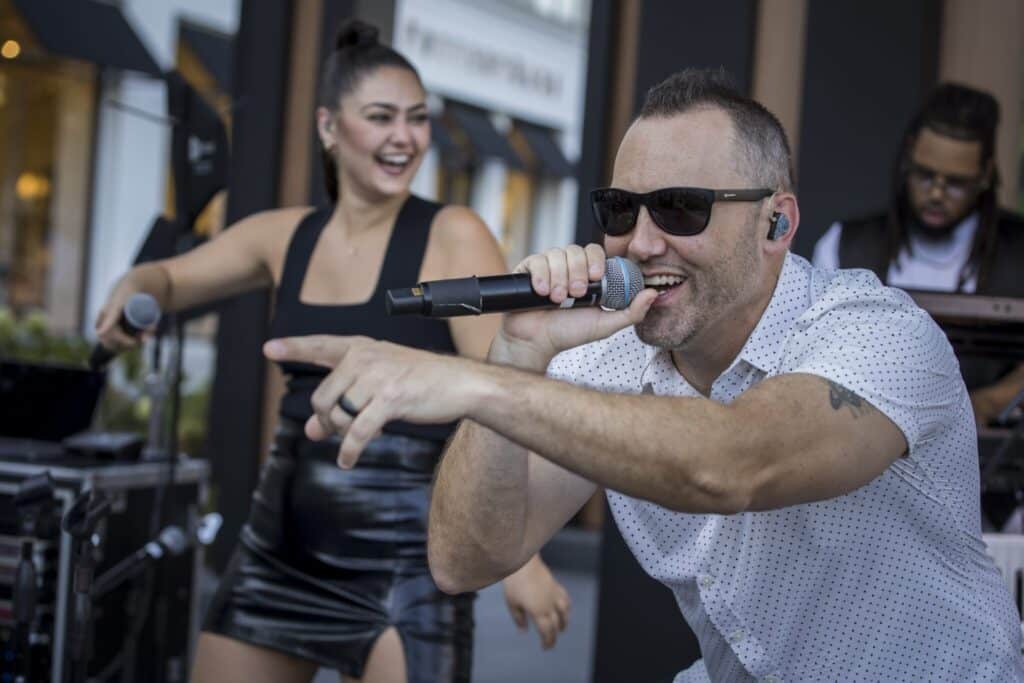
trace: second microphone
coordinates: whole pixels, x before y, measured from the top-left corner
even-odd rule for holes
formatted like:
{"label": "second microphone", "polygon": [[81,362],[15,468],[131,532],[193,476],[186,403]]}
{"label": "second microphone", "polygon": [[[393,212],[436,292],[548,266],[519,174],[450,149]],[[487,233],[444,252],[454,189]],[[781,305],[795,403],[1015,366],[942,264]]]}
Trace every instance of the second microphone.
{"label": "second microphone", "polygon": [[530,273],[520,273],[482,277],[473,277],[423,282],[412,288],[389,289],[386,293],[386,307],[389,315],[417,314],[429,317],[450,317],[542,308],[572,308],[584,306],[597,306],[617,310],[627,309],[635,297],[644,288],[643,275],[635,263],[620,257],[607,258],[604,277],[600,281],[590,282],[585,296],[567,299],[560,305],[552,303],[548,296],[537,294],[532,287]]}

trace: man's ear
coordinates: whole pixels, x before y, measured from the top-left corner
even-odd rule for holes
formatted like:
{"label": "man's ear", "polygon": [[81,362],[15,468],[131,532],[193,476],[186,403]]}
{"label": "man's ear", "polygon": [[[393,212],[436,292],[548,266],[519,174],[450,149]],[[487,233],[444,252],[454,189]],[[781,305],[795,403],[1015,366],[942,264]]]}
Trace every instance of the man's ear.
{"label": "man's ear", "polygon": [[770,200],[769,228],[767,236],[768,241],[789,247],[799,225],[799,208],[795,195],[789,192],[778,192]]}

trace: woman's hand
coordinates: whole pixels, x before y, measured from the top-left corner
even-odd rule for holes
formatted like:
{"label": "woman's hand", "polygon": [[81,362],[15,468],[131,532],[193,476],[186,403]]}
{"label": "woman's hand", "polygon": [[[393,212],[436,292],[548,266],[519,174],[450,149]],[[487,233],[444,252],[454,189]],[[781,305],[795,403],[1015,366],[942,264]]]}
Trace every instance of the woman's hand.
{"label": "woman's hand", "polygon": [[554,577],[539,555],[535,555],[524,566],[504,580],[504,592],[507,605],[513,619],[521,631],[526,631],[528,627],[528,620],[532,619],[538,631],[542,646],[546,650],[554,646],[559,632],[563,631],[567,627],[571,602],[566,590]]}
{"label": "woman's hand", "polygon": [[99,311],[95,323],[95,330],[100,344],[108,350],[118,352],[137,346],[140,342],[139,338],[128,334],[122,329],[119,323],[122,313],[127,302],[133,295],[143,291],[134,281],[131,271],[117,283],[108,298]]}

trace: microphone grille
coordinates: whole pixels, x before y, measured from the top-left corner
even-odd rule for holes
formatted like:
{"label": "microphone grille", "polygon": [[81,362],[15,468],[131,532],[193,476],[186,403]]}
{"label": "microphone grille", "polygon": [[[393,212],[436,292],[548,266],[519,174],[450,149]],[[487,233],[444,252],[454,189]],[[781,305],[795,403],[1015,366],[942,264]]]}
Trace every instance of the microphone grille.
{"label": "microphone grille", "polygon": [[124,307],[124,317],[133,327],[139,330],[151,329],[157,325],[161,316],[160,308],[154,297],[145,293],[137,293],[130,297]]}
{"label": "microphone grille", "polygon": [[179,556],[188,548],[188,539],[184,532],[178,527],[174,526],[170,526],[161,531],[159,538],[161,545],[163,545],[171,556]]}
{"label": "microphone grille", "polygon": [[622,310],[628,308],[632,301],[644,288],[643,276],[638,266],[633,262],[621,257],[607,258],[605,275],[603,279],[602,295],[600,303],[603,307],[615,310]]}

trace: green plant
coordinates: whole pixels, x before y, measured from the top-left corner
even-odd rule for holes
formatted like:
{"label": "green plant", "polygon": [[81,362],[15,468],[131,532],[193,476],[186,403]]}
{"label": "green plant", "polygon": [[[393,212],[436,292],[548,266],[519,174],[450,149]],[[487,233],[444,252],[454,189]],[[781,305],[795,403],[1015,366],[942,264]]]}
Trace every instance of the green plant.
{"label": "green plant", "polygon": [[31,311],[18,318],[10,308],[0,306],[0,357],[29,362],[74,365],[84,366],[89,356],[90,346],[88,341],[78,335],[57,334],[50,330],[45,314],[39,311]]}
{"label": "green plant", "polygon": [[[0,358],[24,362],[69,365],[85,368],[91,349],[91,343],[80,336],[55,334],[50,330],[46,317],[42,312],[33,311],[19,317],[10,308],[0,306]],[[112,368],[117,367],[122,380],[116,383],[108,382],[98,406],[96,424],[103,430],[133,432],[145,434],[148,429],[150,401],[144,390],[145,363],[142,351],[138,348],[120,354],[113,362]],[[206,384],[181,397],[178,426],[179,448],[193,457],[200,455],[205,439],[210,386]]]}

